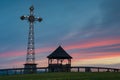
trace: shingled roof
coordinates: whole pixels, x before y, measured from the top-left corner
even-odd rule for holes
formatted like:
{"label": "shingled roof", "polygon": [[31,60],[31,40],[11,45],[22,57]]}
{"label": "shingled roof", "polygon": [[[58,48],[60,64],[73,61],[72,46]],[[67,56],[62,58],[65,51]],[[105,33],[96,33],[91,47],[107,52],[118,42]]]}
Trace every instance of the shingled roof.
{"label": "shingled roof", "polygon": [[72,59],[72,57],[60,46],[48,56],[47,57],[47,58],[52,59]]}

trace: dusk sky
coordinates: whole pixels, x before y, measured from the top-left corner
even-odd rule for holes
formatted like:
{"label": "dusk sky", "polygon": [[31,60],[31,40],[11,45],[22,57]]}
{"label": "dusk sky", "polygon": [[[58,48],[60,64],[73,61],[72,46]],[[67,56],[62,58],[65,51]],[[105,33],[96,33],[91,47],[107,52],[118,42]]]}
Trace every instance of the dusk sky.
{"label": "dusk sky", "polygon": [[22,67],[26,60],[28,35],[29,23],[28,21],[24,21],[20,20],[20,16],[25,15],[29,15],[29,6],[34,5],[35,10],[34,8],[35,16],[38,17],[42,17],[43,21],[39,23],[40,22],[35,22],[35,46],[36,64],[37,62],[39,67],[46,66],[47,66],[47,59],[46,57],[50,54],[60,45],[73,57],[72,64],[72,66],[79,66],[86,65],[101,66],[106,65],[104,66],[119,67],[120,69],[120,0],[0,0],[0,68],[15,67]]}

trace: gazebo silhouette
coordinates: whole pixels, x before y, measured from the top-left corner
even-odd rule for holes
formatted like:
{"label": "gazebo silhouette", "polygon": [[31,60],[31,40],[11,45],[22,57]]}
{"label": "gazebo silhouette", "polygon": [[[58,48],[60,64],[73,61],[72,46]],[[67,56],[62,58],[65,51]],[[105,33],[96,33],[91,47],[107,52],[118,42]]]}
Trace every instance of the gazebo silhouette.
{"label": "gazebo silhouette", "polygon": [[48,56],[47,55],[48,61],[48,71],[51,72],[69,72],[70,70],[71,65],[71,61],[72,57],[60,46],[59,47]]}

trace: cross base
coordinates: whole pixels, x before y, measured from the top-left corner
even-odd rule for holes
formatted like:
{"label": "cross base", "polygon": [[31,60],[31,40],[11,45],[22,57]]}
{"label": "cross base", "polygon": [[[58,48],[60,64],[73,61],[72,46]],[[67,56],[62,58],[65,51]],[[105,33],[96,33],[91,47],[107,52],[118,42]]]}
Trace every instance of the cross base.
{"label": "cross base", "polygon": [[34,64],[27,63],[25,64],[24,65],[24,74],[30,74],[37,73],[37,64],[33,63]]}

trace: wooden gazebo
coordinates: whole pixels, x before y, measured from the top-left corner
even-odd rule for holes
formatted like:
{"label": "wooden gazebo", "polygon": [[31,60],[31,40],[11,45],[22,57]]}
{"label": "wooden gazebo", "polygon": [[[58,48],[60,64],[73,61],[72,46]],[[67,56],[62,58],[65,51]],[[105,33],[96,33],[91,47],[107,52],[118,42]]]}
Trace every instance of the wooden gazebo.
{"label": "wooden gazebo", "polygon": [[48,56],[47,55],[48,61],[48,66],[49,72],[69,72],[70,70],[71,65],[71,61],[72,57],[60,46],[59,47]]}

